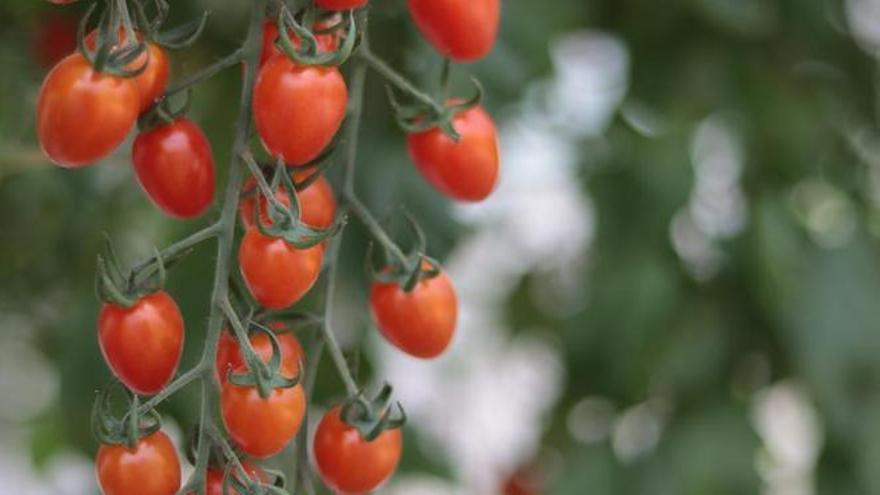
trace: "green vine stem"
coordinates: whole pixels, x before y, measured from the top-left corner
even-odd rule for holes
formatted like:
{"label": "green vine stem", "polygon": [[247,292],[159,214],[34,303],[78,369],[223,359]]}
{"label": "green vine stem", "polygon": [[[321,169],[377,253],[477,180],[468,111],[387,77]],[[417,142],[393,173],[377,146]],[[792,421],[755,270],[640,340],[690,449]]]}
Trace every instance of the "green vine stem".
{"label": "green vine stem", "polygon": [[407,79],[396,71],[385,62],[370,51],[369,47],[362,44],[358,52],[358,57],[363,60],[375,71],[381,75],[390,83],[422,103],[429,106],[438,114],[443,113],[444,108],[441,102],[438,102],[428,94],[418,88]]}

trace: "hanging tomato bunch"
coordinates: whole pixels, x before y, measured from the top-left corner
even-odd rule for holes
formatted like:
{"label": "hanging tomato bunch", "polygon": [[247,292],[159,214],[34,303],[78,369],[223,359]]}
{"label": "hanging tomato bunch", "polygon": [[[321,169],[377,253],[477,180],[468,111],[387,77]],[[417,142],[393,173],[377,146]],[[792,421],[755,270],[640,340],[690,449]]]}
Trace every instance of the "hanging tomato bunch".
{"label": "hanging tomato bunch", "polygon": [[[297,8],[283,0],[253,0],[247,37],[239,49],[186,79],[170,75],[169,51],[189,47],[208,22],[207,14],[184,26],[164,30],[170,7],[166,0],[115,0],[92,6],[79,25],[78,49],[57,63],[44,80],[37,103],[37,137],[46,157],[62,168],[89,167],[117,150],[137,125],[131,153],[134,174],[150,201],[171,218],[189,219],[203,216],[215,202],[215,164],[210,142],[195,121],[187,115],[188,94],[200,83],[228,67],[244,66],[242,102],[225,191],[215,222],[132,266],[122,266],[109,239],[97,262],[96,288],[103,305],[97,318],[99,348],[117,381],[98,394],[91,426],[101,444],[95,466],[102,493],[156,495],[199,493],[282,494],[293,489],[280,473],[258,466],[257,461],[277,454],[293,441],[304,442],[312,375],[326,346],[345,386],[345,398],[330,406],[316,430],[312,447],[317,471],[326,485],[339,493],[366,493],[385,482],[394,473],[401,456],[405,415],[387,383],[371,398],[353,376],[333,333],[333,300],[342,230],[350,213],[365,225],[381,248],[382,262],[374,266],[372,253],[365,253],[370,263],[370,309],[377,328],[390,344],[413,357],[428,359],[444,354],[454,337],[458,307],[454,285],[439,263],[426,254],[426,241],[416,221],[409,217],[416,242],[408,252],[399,247],[355,195],[353,184],[364,81],[369,68],[388,81],[390,106],[406,135],[403,140],[418,171],[441,193],[456,201],[481,201],[496,187],[500,168],[496,128],[481,104],[481,87],[470,99],[446,95],[451,61],[474,61],[489,53],[499,28],[499,0],[409,0],[408,5],[417,28],[445,59],[438,95],[420,90],[369,50],[366,0],[315,0]],[[163,289],[167,272],[199,243],[217,241],[217,259],[206,338],[199,363],[179,374],[186,321],[173,297]],[[156,406],[192,382],[201,383],[202,415],[185,450],[195,469],[189,480],[182,480],[177,448],[162,430]],[[295,312],[292,308],[318,284],[324,272],[324,316]],[[335,191],[323,173],[336,161],[344,161],[343,185]],[[311,484],[307,455],[301,455],[296,484]],[[308,329],[317,329],[320,338],[306,348],[300,342]],[[127,405],[121,418],[112,391],[122,389]],[[252,129],[264,150],[251,150]],[[73,0],[49,0],[63,5]]]}

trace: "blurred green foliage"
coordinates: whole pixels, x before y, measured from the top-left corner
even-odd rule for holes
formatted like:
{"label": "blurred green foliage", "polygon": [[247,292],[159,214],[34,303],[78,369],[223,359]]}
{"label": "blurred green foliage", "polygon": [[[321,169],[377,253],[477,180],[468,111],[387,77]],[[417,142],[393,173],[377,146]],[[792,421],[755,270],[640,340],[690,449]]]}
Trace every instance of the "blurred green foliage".
{"label": "blurred green foliage", "polygon": [[[562,454],[547,493],[692,495],[758,493],[761,483],[754,456],[761,446],[749,409],[755,388],[783,378],[800,379],[819,412],[826,437],[815,475],[818,493],[833,495],[880,493],[880,303],[878,186],[870,181],[880,163],[875,153],[878,141],[876,63],[848,32],[844,3],[828,0],[553,0],[534,2],[506,0],[501,40],[492,57],[467,68],[483,81],[494,113],[522,99],[530,83],[555,73],[547,50],[559,36],[581,29],[601,30],[620,38],[630,54],[628,101],[649,109],[663,124],[662,134],[641,135],[625,117],[616,118],[600,138],[583,140],[580,177],[594,204],[598,224],[581,285],[590,297],[576,314],[559,317],[530,302],[530,277],[523,280],[508,315],[512,328],[548,327],[561,342],[568,379],[562,398],[548,422],[545,448]],[[144,199],[127,165],[127,149],[101,165],[74,172],[48,166],[37,151],[32,130],[36,90],[46,70],[32,49],[41,23],[52,9],[36,0],[4,0],[0,6],[0,227],[0,313],[29,316],[29,334],[59,370],[60,403],[31,422],[34,460],[39,463],[64,445],[91,452],[95,446],[86,427],[93,390],[109,378],[93,337],[97,304],[92,291],[94,260],[104,231],[113,235],[132,260],[195,229],[198,223],[167,221]],[[734,128],[746,152],[742,186],[747,212],[743,232],[717,244],[724,256],[720,271],[706,281],[693,278],[670,242],[670,222],[689,200],[694,180],[690,151],[693,132],[708,116],[721,114]],[[370,79],[358,187],[367,203],[381,215],[405,203],[426,225],[433,253],[442,258],[463,230],[448,215],[449,204],[429,189],[408,164],[401,138],[385,105],[382,84]],[[660,395],[672,404],[657,449],[630,462],[618,460],[609,442],[578,444],[565,425],[570,408],[585,396],[604,396],[623,408]],[[428,84],[440,66],[408,21],[402,1],[376,0],[371,23],[373,49]],[[240,2],[174,2],[174,21],[186,20],[204,6],[215,10],[204,37],[193,49],[173,56],[177,75],[194,71],[234,47],[244,28]],[[240,75],[232,69],[195,92],[192,114],[212,139],[218,164],[227,164]],[[214,253],[204,248],[177,269],[169,284],[189,323],[185,363],[195,362],[206,313]],[[832,216],[829,225],[811,225],[811,203],[800,209],[793,198],[803,181],[821,181],[849,217]],[[342,257],[348,285],[363,285],[360,266],[366,237],[355,225]],[[195,393],[174,398],[167,413],[190,425],[197,400]],[[413,448],[404,463],[404,470],[445,472]],[[854,230],[833,246],[820,242],[824,231],[850,219]],[[325,361],[317,389],[321,401],[340,387]],[[756,356],[766,363],[767,375],[743,381]],[[464,71],[458,71],[458,89],[467,90]]]}

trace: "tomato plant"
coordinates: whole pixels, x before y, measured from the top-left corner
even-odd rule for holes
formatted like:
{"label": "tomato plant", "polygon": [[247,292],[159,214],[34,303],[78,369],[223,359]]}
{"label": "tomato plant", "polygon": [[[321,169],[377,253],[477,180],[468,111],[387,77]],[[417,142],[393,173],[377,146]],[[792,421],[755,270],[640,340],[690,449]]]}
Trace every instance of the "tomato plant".
{"label": "tomato plant", "polygon": [[465,62],[477,60],[488,54],[496,40],[500,18],[500,0],[408,0],[408,6],[413,19],[426,38],[439,53],[456,61]]}
{"label": "tomato plant", "polygon": [[37,134],[40,145],[46,156],[56,164],[63,167],[81,167],[92,163],[108,155],[123,141],[133,126],[138,116],[139,94],[136,85],[129,79],[98,73],[82,55],[74,52],[57,64],[46,77],[39,92],[37,107]]}
{"label": "tomato plant", "polygon": [[457,113],[452,122],[453,126],[460,136],[458,142],[438,128],[433,128],[426,131],[408,134],[407,141],[409,154],[423,176],[437,189],[451,198],[462,201],[482,201],[495,189],[499,174],[499,156],[497,132],[490,116],[480,106]]}
{"label": "tomato plant", "polygon": [[98,338],[101,350],[110,367],[123,384],[138,393],[148,395],[156,393],[166,385],[176,372],[182,352],[184,339],[184,321],[175,301],[163,290],[140,298],[130,309],[106,302],[102,307],[98,319]]}
{"label": "tomato plant", "polygon": [[312,66],[299,66],[285,56],[277,55],[268,60],[259,72],[254,90],[253,103],[253,112],[256,129],[265,148],[271,155],[282,159],[289,164],[302,165],[317,157],[329,143],[339,128],[345,115],[348,97],[346,85],[338,69]]}
{"label": "tomato plant", "polygon": [[123,445],[101,445],[97,454],[95,470],[100,487],[104,495],[130,495],[136,493],[140,495],[175,495],[181,484],[181,470],[177,452],[171,440],[165,433],[159,431],[139,440],[133,449]]}
{"label": "tomato plant", "polygon": [[370,304],[373,316],[379,329],[389,342],[410,355],[422,358],[432,358],[441,354],[450,344],[454,333],[457,315],[457,301],[455,291],[449,278],[444,272],[433,277],[420,280],[410,292],[406,292],[399,283],[373,282],[370,292]]}
{"label": "tomato plant", "polygon": [[169,124],[160,126],[139,134],[133,145],[132,158],[137,177],[142,187],[153,202],[169,215],[180,218],[192,218],[200,215],[209,207],[213,197],[215,186],[214,161],[210,145],[201,129],[191,121],[185,118],[180,118]]}
{"label": "tomato plant", "polygon": [[365,440],[357,429],[345,423],[341,417],[342,407],[336,406],[324,415],[316,430],[314,440],[314,454],[317,465],[323,479],[328,486],[343,493],[363,493],[372,491],[388,479],[395,470],[399,462],[402,449],[402,434],[398,429],[385,431],[372,441]]}

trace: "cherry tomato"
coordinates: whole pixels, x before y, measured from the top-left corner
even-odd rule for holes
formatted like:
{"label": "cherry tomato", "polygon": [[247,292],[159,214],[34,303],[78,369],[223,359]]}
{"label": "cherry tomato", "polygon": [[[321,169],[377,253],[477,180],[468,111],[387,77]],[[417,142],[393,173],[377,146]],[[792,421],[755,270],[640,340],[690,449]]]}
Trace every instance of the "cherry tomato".
{"label": "cherry tomato", "polygon": [[180,218],[191,218],[199,216],[209,207],[213,197],[215,186],[214,160],[209,142],[199,127],[187,118],[179,118],[172,123],[154,128],[138,135],[133,145],[132,158],[136,174],[143,189],[154,203],[169,215]]}
{"label": "cherry tomato", "polygon": [[[147,43],[147,50],[125,67],[130,70],[140,69],[146,63],[143,71],[133,78],[139,92],[140,97],[139,112],[147,110],[157,98],[161,96],[165,90],[169,78],[170,66],[168,57],[164,49],[153,43]],[[95,49],[97,38],[97,31],[92,31],[86,38],[85,43],[91,49]],[[122,27],[118,32],[118,45],[124,45],[127,41],[127,35]],[[140,33],[137,39],[142,40]]]}
{"label": "cherry tomato", "polygon": [[[206,490],[206,495],[241,495],[239,491],[235,489],[230,482],[230,491],[224,491],[224,477],[226,473],[224,470],[209,468],[206,474],[205,486]],[[256,480],[266,483],[269,479],[265,472],[258,466],[247,461],[243,461],[242,465],[252,480]],[[230,475],[240,480],[240,474],[237,469],[233,468]],[[195,492],[189,492],[188,495],[199,495]]]}
{"label": "cherry tomato", "polygon": [[320,245],[301,250],[293,247],[283,239],[270,237],[263,234],[255,227],[248,229],[242,241],[239,252],[239,261],[241,273],[249,289],[259,304],[270,309],[282,309],[292,305],[304,296],[313,285],[319,276],[323,259],[323,251]]}
{"label": "cherry tomato", "polygon": [[327,10],[346,10],[364,6],[366,5],[368,0],[315,0],[315,4],[320,7]]}
{"label": "cherry tomato", "polygon": [[341,417],[341,406],[336,406],[324,415],[315,433],[314,442],[314,453],[316,462],[324,482],[331,488],[339,492],[348,493],[363,493],[370,492],[387,480],[395,470],[401,457],[402,435],[400,429],[384,430],[374,441],[366,441],[355,428],[344,423]]}
{"label": "cherry tomato", "polygon": [[[227,332],[222,333],[218,346],[216,364],[218,379],[222,386],[226,381],[229,371],[247,365],[241,351],[240,346],[234,336]],[[300,343],[294,334],[290,332],[276,333],[276,336],[281,350],[282,366],[288,369],[297,370],[306,358]],[[267,363],[272,354],[272,346],[269,337],[263,333],[254,333],[250,338],[250,343],[259,356]],[[275,322],[268,326],[274,330],[284,328],[284,323]]]}
{"label": "cherry tomato", "polygon": [[423,132],[409,134],[407,138],[409,154],[425,178],[440,191],[455,200],[474,202],[484,200],[494,189],[498,180],[499,168],[499,157],[497,133],[491,117],[479,106],[457,114],[453,119],[453,126],[461,136],[457,143],[436,127]]}
{"label": "cherry tomato", "polygon": [[101,308],[98,320],[98,337],[101,350],[111,369],[125,386],[141,395],[152,395],[162,389],[173,377],[179,364],[184,342],[184,322],[177,304],[166,292],[158,291],[143,297],[130,308],[121,307],[112,303],[105,303]]}
{"label": "cherry tomato", "polygon": [[313,66],[298,66],[286,57],[281,55],[272,57],[258,72],[253,99],[255,126],[264,146],[273,157],[279,157],[289,164],[302,165],[317,157],[329,143],[339,128],[345,115],[347,103],[347,89],[339,69]]}
{"label": "cherry tomato", "polygon": [[409,10],[417,26],[431,45],[441,54],[457,62],[469,62],[482,58],[490,52],[497,36],[500,18],[500,0],[408,0]]}
{"label": "cherry tomato", "polygon": [[[322,175],[305,189],[297,192],[301,213],[301,219],[304,224],[317,228],[328,228],[334,224],[336,212],[336,203],[332,189],[328,181]],[[240,205],[240,216],[242,224],[247,228],[254,225],[254,205],[256,201],[256,192],[242,199]],[[268,213],[267,199],[260,195],[260,207],[261,221],[268,226],[272,223]],[[283,205],[290,207],[290,200],[284,187],[278,187],[276,197]],[[256,186],[254,178],[250,178],[244,185],[243,190],[252,191]],[[301,180],[308,174],[304,173],[296,173],[293,180]]]}
{"label": "cherry tomato", "polygon": [[[283,53],[275,44],[278,37],[278,30],[276,21],[272,18],[264,21],[263,29],[262,46],[259,65],[261,66],[274,55]],[[326,34],[317,34],[316,37],[319,52],[331,52],[337,50],[339,43],[339,37],[334,33],[328,33]],[[295,47],[299,47],[300,42],[294,33],[290,33],[291,40]],[[331,25],[326,22],[315,24],[314,29],[320,29]]]}
{"label": "cherry tomato", "polygon": [[42,150],[51,161],[62,167],[82,167],[103,158],[114,150],[125,138],[137,119],[139,97],[137,88],[131,80],[97,73],[82,55],[75,53],[66,57],[53,68],[47,76],[40,90],[37,105],[37,135]]}
{"label": "cherry tomato", "polygon": [[169,437],[160,430],[148,436],[140,439],[133,450],[124,445],[101,445],[97,453],[96,466],[96,474],[103,495],[175,495],[180,487],[181,481],[181,469],[176,449]]}
{"label": "cherry tomato", "polygon": [[36,29],[33,45],[34,54],[43,66],[50,67],[76,50],[77,21],[73,16],[51,13],[43,16]]}
{"label": "cherry tomato", "polygon": [[455,330],[457,314],[457,298],[451,281],[444,272],[432,278],[420,280],[412,291],[407,294],[398,283],[373,283],[370,292],[370,301],[372,313],[377,325],[387,340],[406,353],[421,358],[432,358],[441,354],[450,344]]}
{"label": "cherry tomato", "polygon": [[[301,384],[288,388],[274,388],[269,397],[263,400],[255,386],[240,386],[228,381],[222,386],[221,399],[221,410],[224,423],[232,439],[245,453],[258,458],[265,458],[279,453],[296,434],[301,426],[305,410],[305,396]],[[290,377],[296,375],[296,370],[282,366],[282,375]],[[245,367],[234,369],[234,373],[241,373],[246,371]]]}

